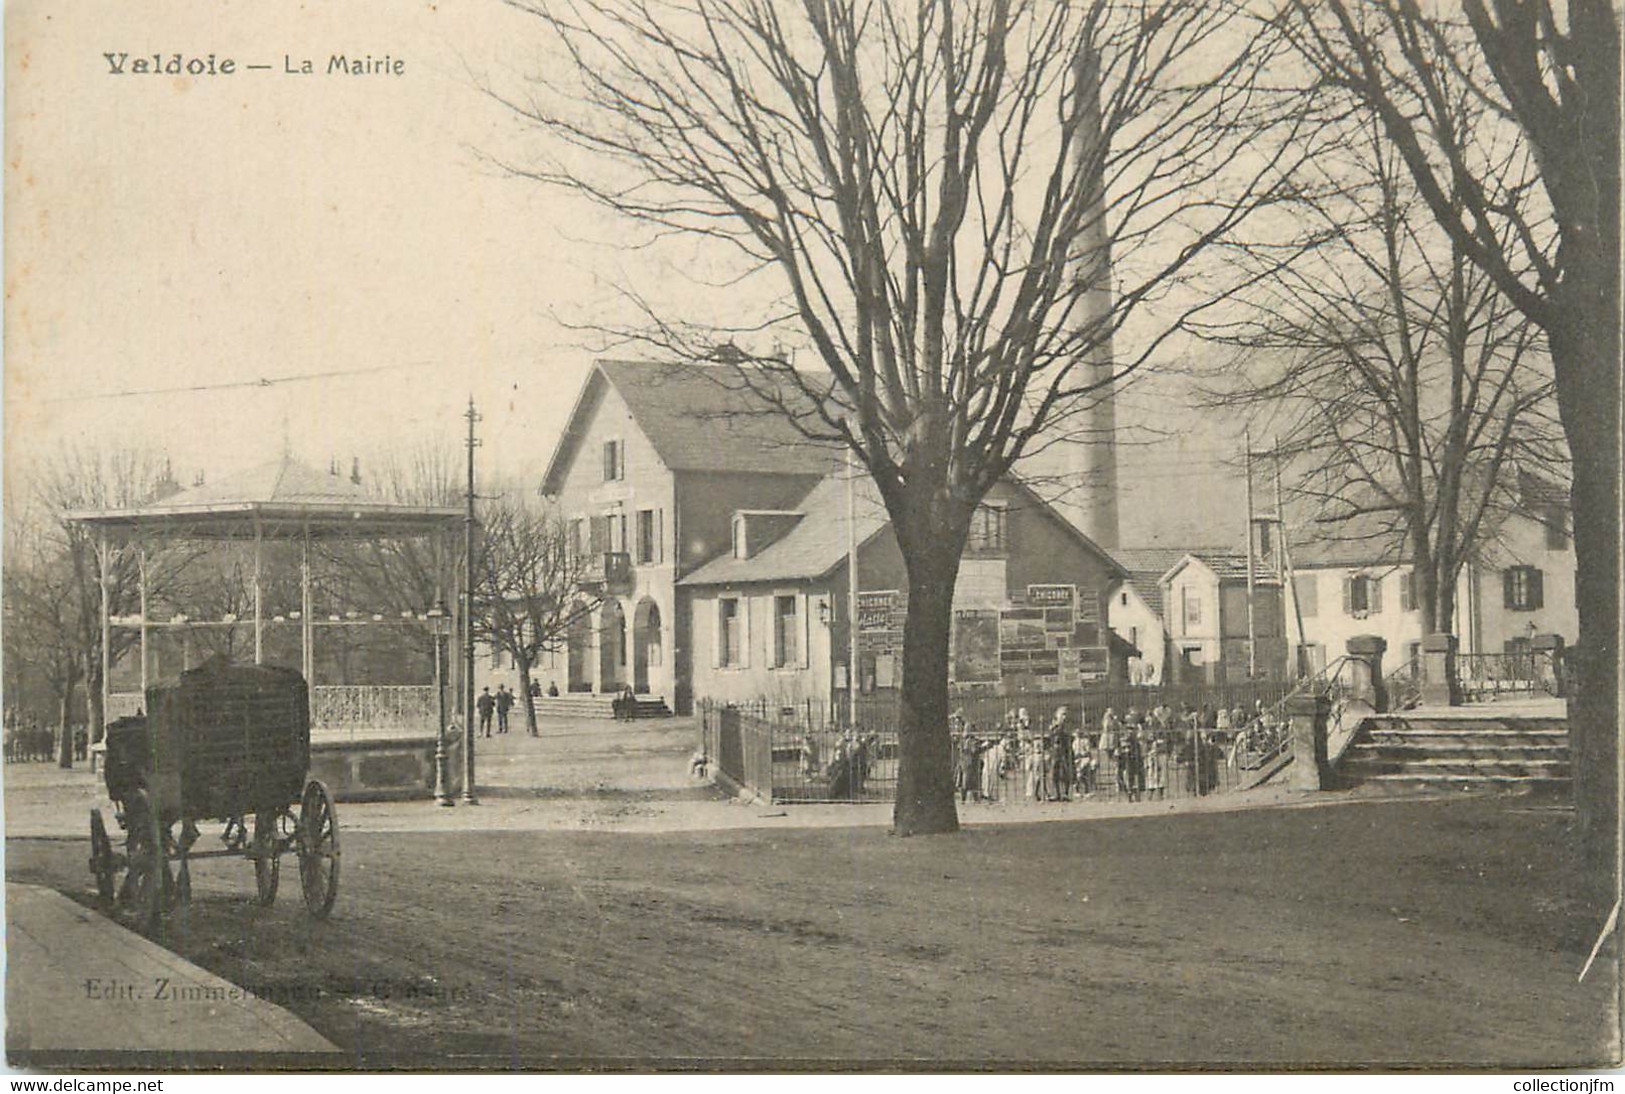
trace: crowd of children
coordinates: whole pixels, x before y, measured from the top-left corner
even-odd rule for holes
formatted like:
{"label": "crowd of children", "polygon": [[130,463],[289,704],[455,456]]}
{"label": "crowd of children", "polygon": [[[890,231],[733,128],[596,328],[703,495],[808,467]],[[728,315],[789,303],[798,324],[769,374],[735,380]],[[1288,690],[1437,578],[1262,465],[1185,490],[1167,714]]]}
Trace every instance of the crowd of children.
{"label": "crowd of children", "polygon": [[1185,708],[1181,713],[1162,705],[1145,711],[1131,709],[1120,715],[1108,707],[1093,726],[1085,713],[1074,723],[1066,706],[1058,707],[1047,725],[1037,728],[1025,707],[1009,711],[1002,725],[986,731],[967,724],[961,711],[954,714],[955,782],[961,801],[1068,801],[1080,797],[1116,795],[1130,801],[1161,800],[1171,791],[1200,796],[1212,793],[1282,741],[1286,725],[1259,702],[1252,711]]}

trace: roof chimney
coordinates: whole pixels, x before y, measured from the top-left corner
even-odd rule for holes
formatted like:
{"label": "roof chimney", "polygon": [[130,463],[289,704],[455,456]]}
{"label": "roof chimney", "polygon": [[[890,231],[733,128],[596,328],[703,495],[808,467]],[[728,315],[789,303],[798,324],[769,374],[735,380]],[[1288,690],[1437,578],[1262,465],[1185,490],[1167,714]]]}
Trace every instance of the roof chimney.
{"label": "roof chimney", "polygon": [[352,468],[350,478],[351,484],[360,485],[361,481],[361,475],[358,457],[352,457]]}

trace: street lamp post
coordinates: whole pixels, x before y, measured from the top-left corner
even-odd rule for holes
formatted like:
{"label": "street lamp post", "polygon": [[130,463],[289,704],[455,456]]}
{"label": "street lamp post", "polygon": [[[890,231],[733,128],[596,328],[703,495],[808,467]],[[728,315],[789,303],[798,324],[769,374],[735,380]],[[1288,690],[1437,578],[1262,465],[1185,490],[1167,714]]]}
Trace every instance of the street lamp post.
{"label": "street lamp post", "polygon": [[450,789],[449,755],[447,750],[448,710],[445,682],[445,643],[450,634],[452,621],[443,604],[437,603],[426,615],[434,641],[434,667],[437,704],[437,730],[435,760],[436,795],[439,806],[452,808],[455,804]]}

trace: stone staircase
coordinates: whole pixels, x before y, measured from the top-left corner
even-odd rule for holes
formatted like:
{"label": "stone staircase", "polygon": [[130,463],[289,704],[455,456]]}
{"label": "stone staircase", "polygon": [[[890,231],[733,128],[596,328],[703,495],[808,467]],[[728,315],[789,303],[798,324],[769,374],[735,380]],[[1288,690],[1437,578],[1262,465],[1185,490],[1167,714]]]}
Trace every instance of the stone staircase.
{"label": "stone staircase", "polygon": [[[583,692],[541,697],[536,698],[536,709],[539,718],[598,718],[609,720],[614,718],[614,695]],[[672,713],[662,696],[637,695],[633,716],[638,719],[671,717]]]}
{"label": "stone staircase", "polygon": [[1367,719],[1335,768],[1339,785],[1402,790],[1455,788],[1527,791],[1556,791],[1566,789],[1570,778],[1570,758],[1566,723],[1562,718],[1494,716],[1486,712],[1482,717],[1429,717],[1423,714],[1381,715]]}

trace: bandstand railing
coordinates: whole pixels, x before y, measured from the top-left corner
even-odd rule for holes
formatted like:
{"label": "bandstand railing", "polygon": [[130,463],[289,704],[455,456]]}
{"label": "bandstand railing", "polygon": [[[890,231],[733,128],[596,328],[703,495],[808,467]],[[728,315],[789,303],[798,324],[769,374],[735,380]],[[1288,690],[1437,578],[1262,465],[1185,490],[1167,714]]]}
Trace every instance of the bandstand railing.
{"label": "bandstand railing", "polygon": [[434,735],[440,714],[434,685],[319,685],[311,688],[311,722],[313,736],[350,738]]}

